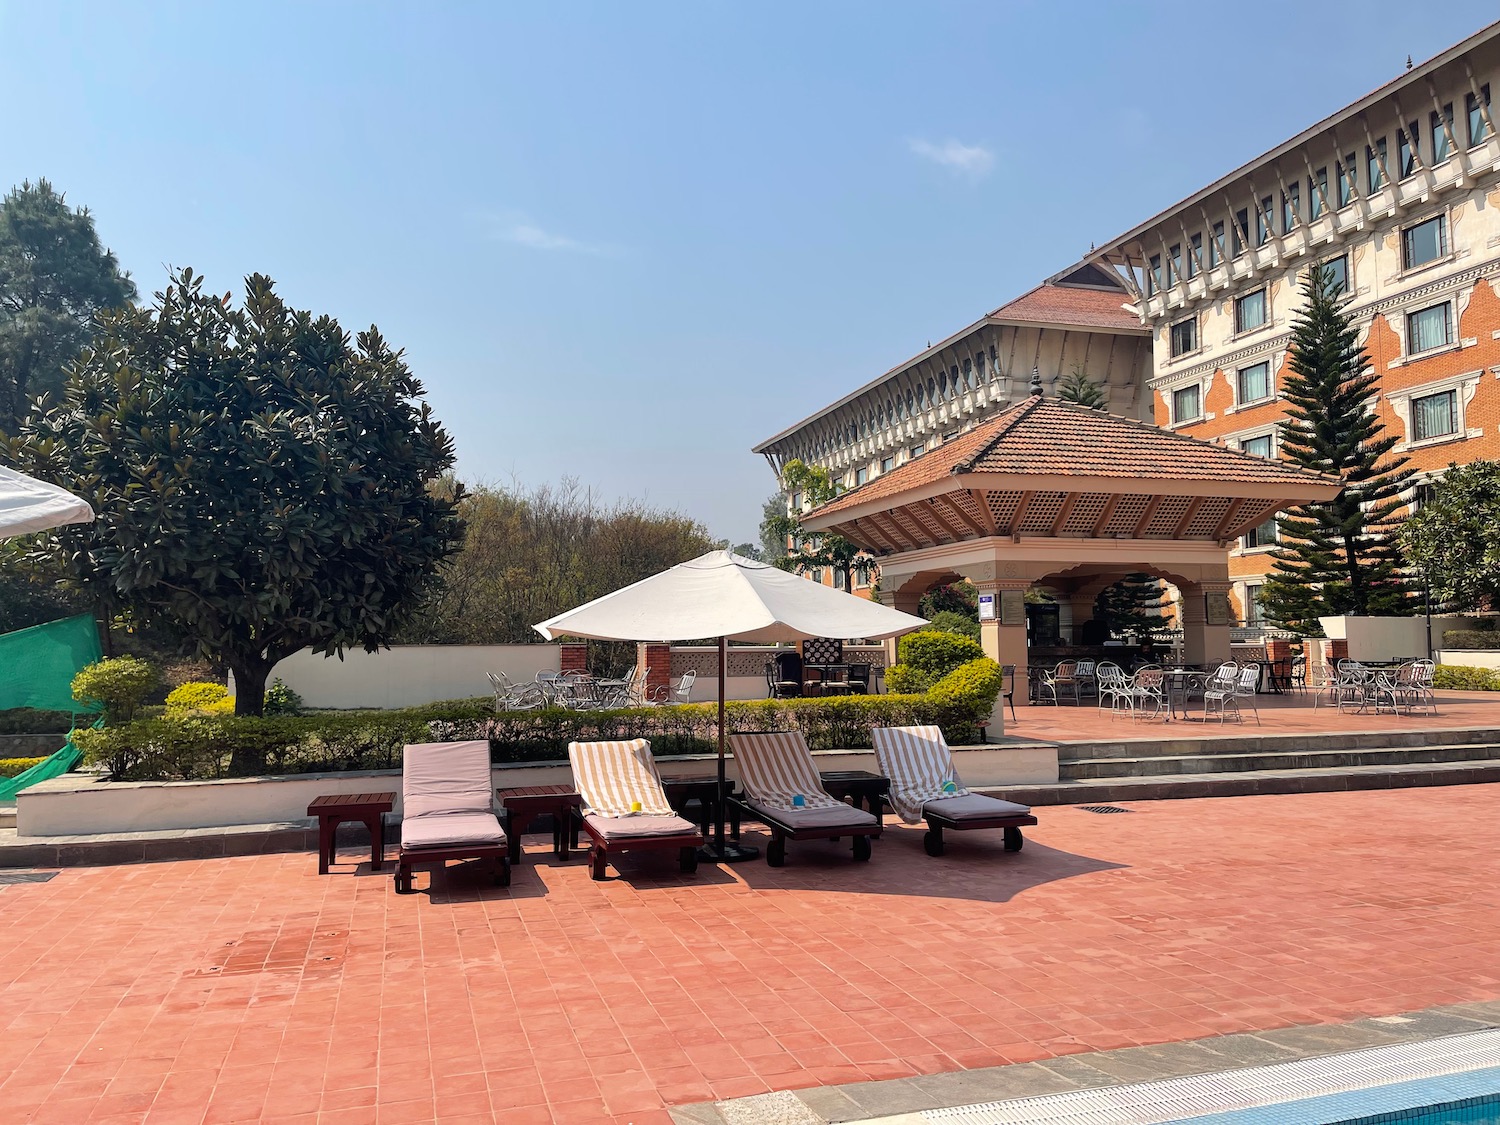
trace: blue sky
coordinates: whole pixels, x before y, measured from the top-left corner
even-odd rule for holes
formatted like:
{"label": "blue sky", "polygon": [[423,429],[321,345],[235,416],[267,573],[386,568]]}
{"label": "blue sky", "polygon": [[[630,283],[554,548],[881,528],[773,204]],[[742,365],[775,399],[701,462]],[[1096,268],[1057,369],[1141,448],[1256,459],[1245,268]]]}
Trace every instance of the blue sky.
{"label": "blue sky", "polygon": [[0,3],[0,187],[42,175],[95,213],[101,233],[146,293],[161,288],[167,266],[190,265],[227,291],[253,270],[270,274],[291,303],[335,315],[351,331],[374,322],[407,356],[456,441],[463,477],[534,485],[572,475],[606,496],[631,496],[696,515],[718,536],[751,540],[774,478],[750,447],[1035,284],[1087,250],[1399,73],[1408,52],[1420,62],[1494,18],[1493,2],[1405,3],[956,3],[105,4]]}

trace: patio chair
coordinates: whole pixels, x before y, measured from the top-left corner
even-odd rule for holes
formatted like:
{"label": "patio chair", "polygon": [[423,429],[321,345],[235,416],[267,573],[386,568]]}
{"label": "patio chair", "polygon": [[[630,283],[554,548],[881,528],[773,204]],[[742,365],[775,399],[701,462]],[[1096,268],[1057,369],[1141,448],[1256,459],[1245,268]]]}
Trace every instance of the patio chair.
{"label": "patio chair", "polygon": [[1128,697],[1130,682],[1120,666],[1112,662],[1101,662],[1096,667],[1095,677],[1098,696],[1097,706],[1102,709],[1107,701],[1110,705],[1112,710],[1116,710],[1122,702],[1129,706]]}
{"label": "patio chair", "polygon": [[1159,666],[1144,666],[1135,672],[1121,693],[1128,704],[1132,718],[1147,717],[1159,718],[1169,705],[1164,670]]}
{"label": "patio chair", "polygon": [[1074,704],[1080,703],[1079,687],[1080,683],[1076,675],[1076,661],[1063,661],[1050,671],[1041,668],[1038,683],[1038,701],[1040,702],[1043,694],[1050,696],[1053,705],[1060,705],[1062,694],[1071,694]]}
{"label": "patio chair", "polygon": [[1433,686],[1435,675],[1435,662],[1423,659],[1409,662],[1398,669],[1396,684],[1398,697],[1402,706],[1410,713],[1419,707],[1429,708],[1434,716],[1438,712]]}
{"label": "patio chair", "polygon": [[1010,707],[1013,722],[1017,721],[1014,701],[1016,666],[1012,664],[1002,665],[1002,686],[1001,697]]}
{"label": "patio chair", "polygon": [[1092,660],[1082,660],[1077,661],[1074,674],[1078,683],[1078,688],[1080,696],[1097,695],[1097,662]]}
{"label": "patio chair", "polygon": [[695,873],[703,837],[697,827],[674,812],[668,803],[650,746],[644,738],[627,741],[571,742],[568,751],[576,789],[582,797],[581,826],[591,840],[589,856],[591,879],[603,880],[613,856],[628,851],[677,849],[681,871]]}
{"label": "patio chair", "polygon": [[1241,718],[1236,697],[1236,688],[1238,680],[1238,666],[1233,662],[1226,662],[1218,667],[1206,682],[1203,698],[1205,721],[1216,708],[1221,723],[1225,721],[1227,710],[1234,709],[1237,719]]}
{"label": "patio chair", "polygon": [[850,663],[848,667],[848,690],[850,694],[870,694],[871,665],[867,663]]}
{"label": "patio chair", "polygon": [[936,857],[944,853],[943,829],[958,831],[1002,828],[1005,851],[1020,851],[1024,844],[1021,827],[1038,823],[1027,806],[969,792],[958,777],[951,752],[940,730],[936,725],[894,728],[873,728],[872,737],[879,770],[890,780],[889,800],[902,821],[915,825],[925,818],[928,828],[923,841],[927,854]]}
{"label": "patio chair", "polygon": [[1338,709],[1342,712],[1346,706],[1353,706],[1356,711],[1363,711],[1374,702],[1377,690],[1374,673],[1358,661],[1342,660],[1337,663],[1337,678],[1334,689],[1335,698]]}
{"label": "patio chair", "polygon": [[504,672],[494,673],[485,673],[494,691],[494,708],[497,712],[530,710],[545,706],[547,701],[540,689],[535,683],[514,684]]}
{"label": "patio chair", "polygon": [[494,861],[496,885],[510,885],[509,841],[496,813],[488,740],[408,745],[403,753],[401,841],[395,871],[395,890],[402,894],[412,893],[414,867],[442,868],[450,860],[481,859]]}
{"label": "patio chair", "polygon": [[822,672],[821,693],[825,695],[847,695],[850,689],[849,672],[848,664],[834,664],[824,668]]}
{"label": "patio chair", "polygon": [[1234,691],[1234,703],[1236,712],[1239,713],[1239,701],[1248,701],[1256,718],[1257,726],[1261,723],[1258,712],[1257,698],[1261,669],[1257,663],[1245,663],[1238,670]]}
{"label": "patio chair", "polygon": [[775,666],[774,679],[771,684],[772,698],[799,698],[802,694],[803,671],[801,655],[793,650],[775,654],[773,661]]}
{"label": "patio chair", "polygon": [[800,731],[733,734],[728,735],[744,794],[730,799],[744,814],[765,824],[773,835],[766,851],[767,863],[775,868],[785,865],[785,842],[807,839],[853,837],[853,858],[866,862],[871,856],[871,840],[881,834],[881,821],[872,814],[834,799],[823,787],[815,763]]}
{"label": "patio chair", "polygon": [[668,701],[672,704],[685,704],[691,702],[691,696],[693,685],[696,679],[697,673],[695,669],[689,669],[680,679],[676,687],[671,690]]}

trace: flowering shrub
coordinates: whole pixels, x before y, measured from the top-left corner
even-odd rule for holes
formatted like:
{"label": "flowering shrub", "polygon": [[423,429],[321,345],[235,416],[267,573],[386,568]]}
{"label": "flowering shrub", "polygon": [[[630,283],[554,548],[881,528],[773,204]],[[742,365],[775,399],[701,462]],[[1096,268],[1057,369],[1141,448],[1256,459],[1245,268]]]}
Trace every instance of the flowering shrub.
{"label": "flowering shrub", "polygon": [[136,657],[127,656],[97,661],[80,670],[70,683],[74,698],[82,702],[94,701],[104,707],[107,724],[128,723],[144,699],[157,683],[157,672],[150,664]]}
{"label": "flowering shrub", "polygon": [[225,686],[214,682],[192,681],[181,685],[168,694],[165,703],[165,717],[169,719],[181,719],[196,713],[225,714],[233,713],[234,703]]}
{"label": "flowering shrub", "polygon": [[13,778],[46,760],[42,757],[24,757],[18,758],[0,759],[0,778]]}

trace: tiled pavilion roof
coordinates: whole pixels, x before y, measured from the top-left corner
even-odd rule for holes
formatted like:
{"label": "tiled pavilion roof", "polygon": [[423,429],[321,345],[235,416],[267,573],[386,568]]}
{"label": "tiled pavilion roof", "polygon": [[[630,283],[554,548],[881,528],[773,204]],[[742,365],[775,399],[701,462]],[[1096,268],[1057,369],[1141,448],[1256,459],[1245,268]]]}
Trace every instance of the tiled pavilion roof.
{"label": "tiled pavilion roof", "polygon": [[985,321],[1003,323],[1051,324],[1081,327],[1142,331],[1141,321],[1136,314],[1125,309],[1124,304],[1130,297],[1122,290],[1072,286],[1044,283],[988,314]]}
{"label": "tiled pavilion roof", "polygon": [[1066,538],[1133,538],[1227,540],[1287,507],[1334,497],[1342,486],[1338,479],[1078,405],[1033,395],[995,418],[815,510],[803,521],[812,530],[833,530],[875,551],[903,550],[989,535],[1051,535]]}

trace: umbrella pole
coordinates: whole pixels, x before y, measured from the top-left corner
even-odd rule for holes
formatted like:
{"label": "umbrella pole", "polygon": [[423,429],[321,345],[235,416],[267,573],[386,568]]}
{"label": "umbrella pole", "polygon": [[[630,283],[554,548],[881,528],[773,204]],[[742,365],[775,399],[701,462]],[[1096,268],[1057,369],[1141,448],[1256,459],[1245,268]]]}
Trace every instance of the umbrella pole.
{"label": "umbrella pole", "polygon": [[724,836],[728,794],[726,767],[727,722],[726,717],[727,659],[727,638],[721,635],[718,639],[718,710],[717,813],[713,844],[701,848],[700,857],[712,862],[734,862],[756,858],[759,854],[759,848],[729,843]]}

